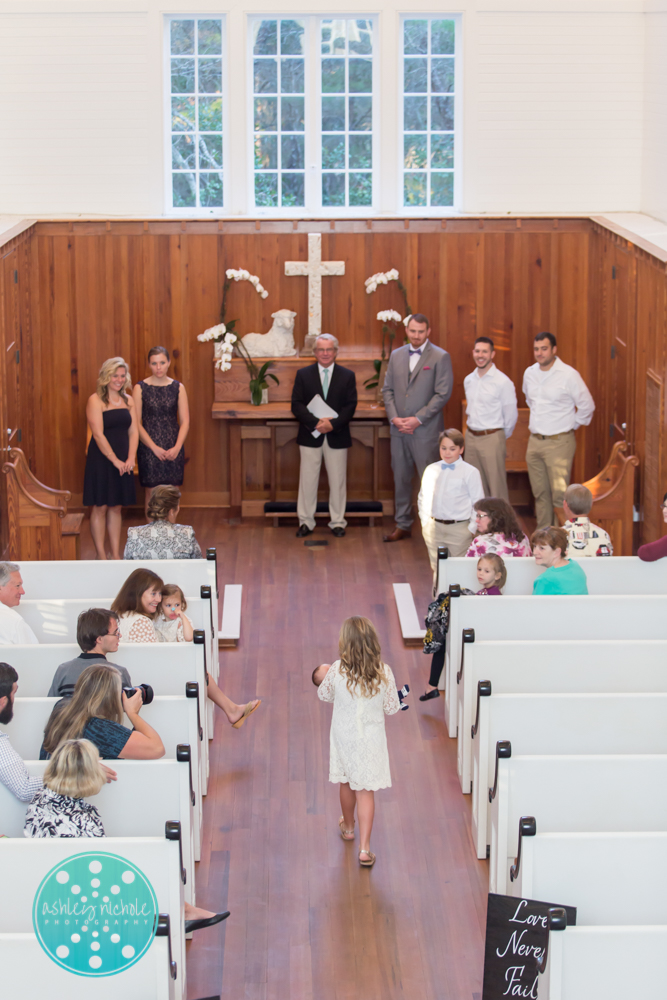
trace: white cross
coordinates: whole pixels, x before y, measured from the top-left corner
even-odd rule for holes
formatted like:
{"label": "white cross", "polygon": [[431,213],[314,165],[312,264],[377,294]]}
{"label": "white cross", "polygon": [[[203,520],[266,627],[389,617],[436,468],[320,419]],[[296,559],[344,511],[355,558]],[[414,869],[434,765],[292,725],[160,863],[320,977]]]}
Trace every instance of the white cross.
{"label": "white cross", "polygon": [[285,276],[306,276],[308,280],[308,336],[317,337],[322,331],[322,291],[321,284],[322,276],[336,276],[345,274],[345,261],[332,261],[322,262],[322,237],[320,233],[308,233],[308,261],[290,261],[285,263]]}

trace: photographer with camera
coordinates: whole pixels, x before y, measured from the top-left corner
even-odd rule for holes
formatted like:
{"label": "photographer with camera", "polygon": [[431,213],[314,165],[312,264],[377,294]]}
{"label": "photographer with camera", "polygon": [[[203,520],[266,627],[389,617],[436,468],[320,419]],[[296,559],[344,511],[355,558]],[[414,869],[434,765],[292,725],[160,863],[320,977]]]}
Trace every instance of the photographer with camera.
{"label": "photographer with camera", "polygon": [[[142,704],[152,702],[153,690],[147,685],[123,690],[120,672],[114,666],[101,664],[85,667],[76,683],[72,698],[55,707],[46,727],[40,759],[47,759],[64,740],[87,739],[97,746],[101,759],[128,759],[143,760],[158,759],[164,756],[165,748],[158,734],[140,715]],[[134,729],[129,729],[121,723],[126,713]]]}

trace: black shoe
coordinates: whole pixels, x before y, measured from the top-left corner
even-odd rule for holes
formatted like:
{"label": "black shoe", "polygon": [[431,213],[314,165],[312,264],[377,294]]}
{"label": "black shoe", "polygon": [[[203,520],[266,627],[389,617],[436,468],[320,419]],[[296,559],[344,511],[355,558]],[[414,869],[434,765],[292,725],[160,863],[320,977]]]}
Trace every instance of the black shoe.
{"label": "black shoe", "polygon": [[313,529],[310,529],[305,523],[300,525],[296,533],[296,537],[301,538],[313,533]]}
{"label": "black shoe", "polygon": [[440,693],[437,688],[420,696],[419,699],[422,703],[423,702],[434,699],[440,697]]}
{"label": "black shoe", "polygon": [[333,535],[337,537],[343,537],[346,533],[345,528],[341,527],[335,527],[331,529]]}
{"label": "black shoe", "polygon": [[230,916],[230,911],[226,911],[222,913],[216,913],[211,917],[184,921],[185,931],[186,934],[201,929],[213,926],[223,921]]}

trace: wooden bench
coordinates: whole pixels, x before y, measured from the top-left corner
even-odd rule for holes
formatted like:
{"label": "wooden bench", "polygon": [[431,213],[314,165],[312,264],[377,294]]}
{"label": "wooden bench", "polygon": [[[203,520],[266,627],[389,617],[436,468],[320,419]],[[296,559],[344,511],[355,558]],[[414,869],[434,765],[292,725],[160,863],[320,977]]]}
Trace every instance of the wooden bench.
{"label": "wooden bench", "polygon": [[72,499],[70,491],[52,489],[39,482],[33,474],[21,449],[14,448],[10,450],[10,460],[4,464],[2,470],[6,477],[7,499],[7,518],[10,560],[31,559],[77,560],[79,556],[81,523],[84,517],[83,513],[67,514],[67,503]]}

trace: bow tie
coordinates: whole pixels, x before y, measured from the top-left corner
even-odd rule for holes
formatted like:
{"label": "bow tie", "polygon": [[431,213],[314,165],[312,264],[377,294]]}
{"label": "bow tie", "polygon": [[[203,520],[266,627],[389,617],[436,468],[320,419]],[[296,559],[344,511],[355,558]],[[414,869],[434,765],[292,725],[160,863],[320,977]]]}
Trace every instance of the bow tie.
{"label": "bow tie", "polygon": [[453,471],[456,467],[456,463],[452,464],[449,464],[444,461],[440,463],[442,471],[443,470],[449,470]]}
{"label": "bow tie", "polygon": [[420,356],[422,352],[422,348],[417,350],[409,350],[409,356],[417,355]]}

